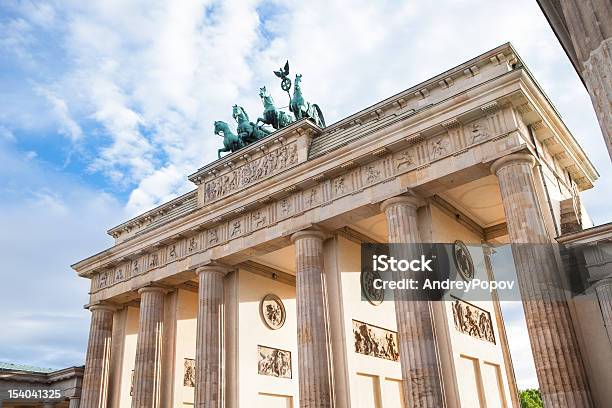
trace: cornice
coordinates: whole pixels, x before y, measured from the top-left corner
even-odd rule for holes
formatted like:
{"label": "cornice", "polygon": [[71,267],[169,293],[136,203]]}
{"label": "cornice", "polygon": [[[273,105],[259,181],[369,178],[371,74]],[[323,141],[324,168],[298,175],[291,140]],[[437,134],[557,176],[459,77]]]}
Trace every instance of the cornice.
{"label": "cornice", "polygon": [[594,243],[602,241],[608,241],[612,240],[612,222],[596,226],[580,231],[562,235],[556,238],[558,243],[568,245],[577,245],[590,243]]}

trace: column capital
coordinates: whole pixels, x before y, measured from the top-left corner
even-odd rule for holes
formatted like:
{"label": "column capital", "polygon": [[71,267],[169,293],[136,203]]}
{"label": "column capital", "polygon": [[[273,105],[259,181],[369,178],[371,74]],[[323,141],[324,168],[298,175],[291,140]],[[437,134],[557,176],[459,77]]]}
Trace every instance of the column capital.
{"label": "column capital", "polygon": [[534,156],[529,153],[515,153],[503,157],[498,159],[490,166],[490,170],[492,174],[497,174],[498,170],[502,168],[517,162],[524,162],[528,163],[532,168],[536,162]]}
{"label": "column capital", "polygon": [[292,234],[290,238],[291,242],[294,243],[298,240],[306,238],[318,238],[322,240],[326,238],[326,234],[319,230],[311,229],[304,229],[306,230],[299,231]]}
{"label": "column capital", "polygon": [[233,268],[227,265],[222,264],[218,263],[209,263],[211,264],[204,265],[197,268],[196,267],[195,273],[199,276],[200,274],[205,272],[210,273],[221,273],[219,274],[225,275],[229,273]]}
{"label": "column capital", "polygon": [[398,196],[387,199],[380,204],[380,208],[383,213],[387,208],[398,205],[407,206],[415,208],[415,209],[423,205],[424,205],[424,201],[420,197],[414,196]]}
{"label": "column capital", "polygon": [[85,308],[89,310],[91,312],[93,312],[97,310],[106,310],[112,312],[116,312],[119,308],[119,306],[113,303],[105,302],[97,302],[99,303],[90,304],[85,306]]}
{"label": "column capital", "polygon": [[597,280],[593,283],[593,287],[598,288],[596,287],[607,286],[609,285],[612,286],[612,277],[608,276],[605,277]]}
{"label": "column capital", "polygon": [[149,292],[156,292],[160,293],[165,294],[169,292],[169,289],[161,286],[153,285],[148,285],[142,287],[138,289],[138,293],[141,294]]}

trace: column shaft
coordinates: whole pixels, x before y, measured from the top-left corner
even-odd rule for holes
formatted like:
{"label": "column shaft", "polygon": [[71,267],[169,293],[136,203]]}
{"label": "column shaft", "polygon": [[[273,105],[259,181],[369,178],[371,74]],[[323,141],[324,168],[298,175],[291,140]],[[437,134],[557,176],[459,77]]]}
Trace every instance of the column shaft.
{"label": "column shaft", "polygon": [[296,259],[296,292],[297,314],[298,358],[299,390],[299,403],[301,408],[328,408],[333,406],[332,399],[332,383],[328,317],[327,311],[326,292],[323,257],[323,241],[324,235],[318,231],[309,230],[296,233],[291,237],[295,245]]}
{"label": "column shaft", "polygon": [[[402,385],[406,407],[417,408],[438,408],[444,406],[443,386],[441,378],[436,339],[434,335],[434,322],[430,301],[417,297],[412,297],[414,291],[401,290],[394,293],[402,378]],[[417,220],[417,211],[418,201],[411,197],[396,197],[383,202],[381,207],[386,216],[388,232],[388,240],[390,244],[419,244],[419,238]],[[417,249],[418,245],[403,246],[395,245],[391,248],[391,254],[397,258],[406,259],[418,258],[420,254]]]}
{"label": "column shaft", "polygon": [[602,315],[609,339],[612,343],[612,279],[608,278],[597,283],[596,290],[597,296],[602,314]]}
{"label": "column shaft", "polygon": [[222,344],[224,275],[228,272],[226,268],[218,266],[208,266],[200,268],[196,271],[199,278],[199,300],[196,347],[196,371],[195,408],[221,408],[223,404],[223,342]]}
{"label": "column shaft", "polygon": [[79,408],[80,406],[80,398],[76,397],[70,397],[69,404],[69,408]]}
{"label": "column shaft", "polygon": [[158,287],[145,287],[138,290],[141,295],[139,328],[137,342],[134,375],[134,385],[132,401],[132,408],[159,408],[160,396],[161,363],[163,330],[164,300],[166,290]]}
{"label": "column shaft", "polygon": [[106,305],[95,305],[90,307],[91,314],[91,322],[86,361],[81,394],[83,408],[105,408],[107,405],[107,394],[108,374],[110,362],[112,331],[114,308]]}
{"label": "column shaft", "polygon": [[583,79],[589,93],[611,158],[612,158],[612,32],[612,8],[608,0],[564,0],[557,2],[561,7],[567,29],[569,33]]}
{"label": "column shaft", "polygon": [[591,397],[566,298],[562,287],[553,247],[547,233],[537,196],[532,171],[535,159],[529,154],[514,154],[500,159],[492,165],[492,170],[498,177],[518,281],[522,297],[527,325],[537,374],[545,406],[550,407],[592,407]]}

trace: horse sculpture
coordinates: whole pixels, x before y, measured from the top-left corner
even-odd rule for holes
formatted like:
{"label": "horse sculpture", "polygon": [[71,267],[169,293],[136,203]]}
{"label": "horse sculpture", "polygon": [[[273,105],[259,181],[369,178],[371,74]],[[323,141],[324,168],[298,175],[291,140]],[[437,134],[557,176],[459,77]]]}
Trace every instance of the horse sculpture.
{"label": "horse sculpture", "polygon": [[292,118],[284,112],[276,109],[273,98],[267,90],[265,86],[260,88],[259,96],[262,100],[264,107],[263,117],[258,118],[256,123],[262,122],[262,123],[270,125],[276,130],[280,129],[288,125],[293,122]]}
{"label": "horse sculpture", "polygon": [[214,121],[214,132],[215,134],[223,137],[223,148],[218,149],[218,158],[220,158],[222,152],[232,152],[236,151],[245,146],[244,142],[236,135],[232,132],[227,123],[223,121]]}
{"label": "horse sculpture", "polygon": [[243,108],[237,105],[233,105],[233,118],[237,121],[238,125],[237,129],[238,137],[245,145],[256,141],[271,133],[272,132],[261,127],[250,121],[248,115]]}
{"label": "horse sculpture", "polygon": [[301,82],[302,74],[296,74],[295,79],[293,96],[290,100],[289,109],[294,115],[296,120],[299,120],[305,117],[310,118],[314,121],[317,126],[324,128],[325,124],[324,118],[321,110],[317,104],[312,104],[304,100],[301,88]]}

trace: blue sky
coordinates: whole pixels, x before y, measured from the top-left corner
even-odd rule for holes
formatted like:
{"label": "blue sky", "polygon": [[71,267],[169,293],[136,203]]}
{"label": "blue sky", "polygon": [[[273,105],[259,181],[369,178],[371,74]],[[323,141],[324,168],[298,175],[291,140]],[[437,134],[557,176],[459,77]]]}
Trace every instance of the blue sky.
{"label": "blue sky", "polygon": [[90,316],[81,307],[87,300],[87,281],[77,278],[68,265],[111,244],[105,229],[192,188],[185,176],[215,158],[220,139],[211,133],[214,120],[231,121],[231,106],[238,102],[254,115],[262,111],[257,90],[265,84],[281,106],[286,101],[271,72],[287,59],[303,74],[304,92],[323,107],[327,122],[332,122],[508,41],[512,42],[602,175],[596,187],[582,196],[595,223],[612,221],[612,209],[602,198],[611,196],[612,169],[589,98],[534,0],[498,2],[469,0],[419,2],[367,1],[181,1],[6,1],[0,4],[0,210],[3,295],[0,299],[4,331],[0,336],[0,359],[53,367],[82,364]]}

